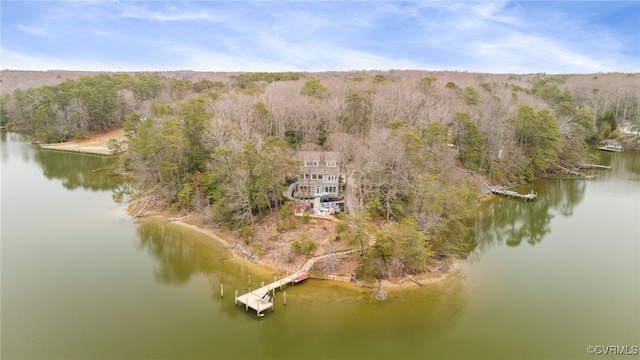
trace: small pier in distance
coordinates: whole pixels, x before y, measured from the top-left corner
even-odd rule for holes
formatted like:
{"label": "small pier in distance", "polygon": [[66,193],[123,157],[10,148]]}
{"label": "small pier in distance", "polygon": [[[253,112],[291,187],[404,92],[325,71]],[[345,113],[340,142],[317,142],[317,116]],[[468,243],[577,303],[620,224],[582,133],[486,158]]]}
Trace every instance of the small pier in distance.
{"label": "small pier in distance", "polygon": [[525,194],[521,194],[514,191],[495,189],[497,188],[493,188],[489,190],[494,194],[510,197],[521,199],[525,201],[532,201],[536,199],[537,198],[537,194],[533,192],[533,190],[532,189],[530,193]]}
{"label": "small pier in distance", "polygon": [[537,198],[537,194],[531,190],[531,192],[526,194],[522,194],[514,191],[500,189],[492,186],[481,176],[474,171],[469,169],[468,171],[482,182],[487,188],[493,194],[505,196],[514,198],[521,199],[525,201],[532,201]]}
{"label": "small pier in distance", "polygon": [[585,169],[602,170],[610,170],[613,168],[610,166],[594,164],[580,164],[577,166],[581,169]]}

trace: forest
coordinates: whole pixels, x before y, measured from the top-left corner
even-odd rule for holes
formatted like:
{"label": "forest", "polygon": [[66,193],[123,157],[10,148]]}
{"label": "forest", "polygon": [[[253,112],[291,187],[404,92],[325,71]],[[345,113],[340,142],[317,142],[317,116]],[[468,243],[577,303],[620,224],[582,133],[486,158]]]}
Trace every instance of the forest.
{"label": "forest", "polygon": [[[251,234],[270,215],[275,215],[274,232],[287,231],[291,206],[283,198],[283,192],[302,166],[295,156],[298,150],[340,151],[341,184],[351,183],[357,191],[356,214],[342,215],[338,224],[341,241],[362,248],[357,275],[363,279],[377,279],[422,272],[431,258],[454,255],[463,256],[469,251],[467,220],[474,214],[481,191],[465,170],[477,171],[494,184],[507,185],[527,182],[544,175],[595,161],[588,147],[600,142],[615,142],[632,147],[635,136],[625,137],[619,128],[637,130],[640,125],[640,83],[637,74],[487,74],[393,70],[314,73],[100,73],[5,93],[0,97],[2,127],[27,133],[37,142],[50,143],[85,138],[94,133],[124,127],[127,143],[112,143],[114,151],[125,149],[121,166],[133,175],[139,195],[152,199],[169,212],[198,214],[204,222],[235,231],[259,253],[265,244],[251,244]],[[376,244],[365,249],[363,243],[374,233]],[[314,252],[310,244],[303,254]]]}

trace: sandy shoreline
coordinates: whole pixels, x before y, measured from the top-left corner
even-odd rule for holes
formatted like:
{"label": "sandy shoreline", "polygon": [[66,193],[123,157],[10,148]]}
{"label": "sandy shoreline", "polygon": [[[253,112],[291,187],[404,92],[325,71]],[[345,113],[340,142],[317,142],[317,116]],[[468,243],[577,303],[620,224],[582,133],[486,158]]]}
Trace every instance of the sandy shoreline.
{"label": "sandy shoreline", "polygon": [[[215,230],[192,224],[178,219],[174,219],[163,214],[155,213],[138,218],[135,217],[136,213],[134,209],[137,201],[133,201],[124,208],[135,220],[159,220],[168,223],[174,224],[202,234],[224,246],[233,256],[234,260],[242,262],[266,273],[274,269],[241,255],[235,247],[236,244],[241,244],[242,240],[230,241],[217,234]],[[402,291],[412,289],[417,289],[423,286],[441,282],[460,270],[459,260],[455,259],[449,259],[446,267],[446,271],[440,272],[432,272],[428,271],[420,274],[390,280],[386,279],[381,282],[383,288],[388,291]],[[355,282],[339,282],[355,289],[361,289],[377,290],[379,286],[378,282],[371,283]],[[292,273],[298,269],[282,269]]]}
{"label": "sandy shoreline", "polygon": [[107,132],[91,136],[89,138],[81,140],[75,140],[61,143],[49,144],[40,144],[41,149],[51,150],[73,152],[101,155],[113,155],[111,150],[108,145],[110,140],[114,139],[121,143],[125,141],[124,129],[118,129]]}

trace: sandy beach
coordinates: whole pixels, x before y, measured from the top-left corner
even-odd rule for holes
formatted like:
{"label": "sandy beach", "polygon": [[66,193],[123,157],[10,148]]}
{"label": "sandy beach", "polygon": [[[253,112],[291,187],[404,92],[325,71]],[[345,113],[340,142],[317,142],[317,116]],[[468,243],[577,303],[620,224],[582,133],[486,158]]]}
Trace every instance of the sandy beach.
{"label": "sandy beach", "polygon": [[124,129],[116,129],[108,132],[92,135],[91,135],[86,139],[69,141],[67,142],[52,144],[42,144],[39,146],[43,149],[62,151],[76,152],[101,155],[112,155],[111,149],[109,149],[108,144],[111,139],[115,139],[120,143],[126,140],[124,133]]}

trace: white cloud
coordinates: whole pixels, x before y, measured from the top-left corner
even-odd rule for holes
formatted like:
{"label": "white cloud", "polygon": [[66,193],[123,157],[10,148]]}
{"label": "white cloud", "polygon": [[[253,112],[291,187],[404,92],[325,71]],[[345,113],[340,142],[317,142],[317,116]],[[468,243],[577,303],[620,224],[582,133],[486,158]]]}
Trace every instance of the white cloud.
{"label": "white cloud", "polygon": [[23,25],[18,25],[17,27],[20,31],[33,35],[43,37],[51,37],[55,36],[54,34],[43,28]]}
{"label": "white cloud", "polygon": [[479,1],[472,4],[470,8],[474,13],[478,15],[478,18],[487,21],[514,26],[520,26],[524,24],[523,18],[512,11],[506,10],[507,1],[501,1],[481,2]]}
{"label": "white cloud", "polygon": [[4,49],[0,49],[0,69],[5,70],[34,70],[38,71],[57,70],[94,71],[140,71],[151,70],[142,64],[129,64],[111,63],[102,62],[90,59],[68,59],[36,55],[29,55]]}
{"label": "white cloud", "polygon": [[501,72],[530,73],[537,72],[560,73],[581,73],[614,71],[609,65],[579,52],[574,51],[561,44],[542,37],[517,33],[512,33],[493,42],[476,42],[470,48],[469,54],[477,54],[479,63],[484,64],[484,71],[493,72]]}
{"label": "white cloud", "polygon": [[177,21],[182,21],[205,20],[212,21],[220,19],[208,11],[201,10],[199,11],[185,11],[175,8],[171,8],[164,12],[152,11],[142,7],[136,6],[126,6],[120,15],[121,17],[145,20],[162,21],[170,22]]}
{"label": "white cloud", "polygon": [[[44,10],[38,15],[21,18],[11,27],[3,23],[3,30],[13,30],[3,46],[13,51],[3,51],[3,66],[14,68],[112,70],[170,70],[179,69],[233,71],[307,71],[373,69],[437,69],[494,72],[566,72],[639,71],[638,60],[624,54],[638,54],[638,45],[630,44],[634,36],[624,36],[619,29],[606,23],[594,24],[587,15],[572,16],[569,11],[582,8],[569,4],[550,8],[545,18],[546,2],[539,6],[528,3],[470,1],[381,2],[247,2],[187,1],[103,2],[87,3],[78,0],[69,6],[64,2]],[[58,46],[49,46],[47,36],[60,38]]]}
{"label": "white cloud", "polygon": [[94,29],[90,31],[90,33],[96,36],[103,37],[111,37],[115,35],[113,32],[99,29]]}

